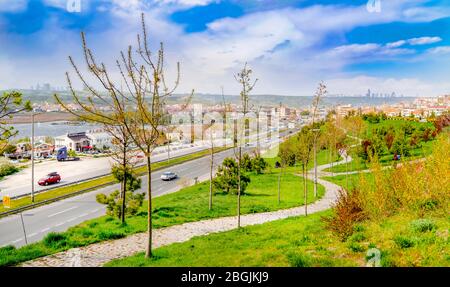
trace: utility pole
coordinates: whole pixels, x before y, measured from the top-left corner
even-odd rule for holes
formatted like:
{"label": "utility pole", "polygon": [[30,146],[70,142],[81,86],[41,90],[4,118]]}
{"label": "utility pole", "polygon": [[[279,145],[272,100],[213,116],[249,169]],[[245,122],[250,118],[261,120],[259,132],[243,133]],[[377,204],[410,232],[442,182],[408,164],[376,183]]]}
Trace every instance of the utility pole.
{"label": "utility pole", "polygon": [[31,202],[34,203],[34,193],[35,189],[34,182],[34,128],[35,114],[33,110],[32,115],[32,126],[31,145],[31,152],[32,170],[32,181],[31,198]]}

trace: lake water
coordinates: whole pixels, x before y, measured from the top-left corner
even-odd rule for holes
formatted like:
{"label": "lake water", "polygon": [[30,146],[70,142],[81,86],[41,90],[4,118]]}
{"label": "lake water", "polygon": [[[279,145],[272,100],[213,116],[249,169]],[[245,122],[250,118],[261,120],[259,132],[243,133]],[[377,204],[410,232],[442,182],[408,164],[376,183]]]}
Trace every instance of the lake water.
{"label": "lake water", "polygon": [[[35,123],[35,137],[44,136],[49,136],[54,137],[62,135],[69,133],[84,132],[88,130],[95,129],[100,127],[99,125],[83,123],[70,123],[69,125],[67,121],[58,121],[60,122],[55,122]],[[11,125],[18,133],[15,138],[31,137],[31,133],[32,127],[31,122],[26,124],[15,124]]]}

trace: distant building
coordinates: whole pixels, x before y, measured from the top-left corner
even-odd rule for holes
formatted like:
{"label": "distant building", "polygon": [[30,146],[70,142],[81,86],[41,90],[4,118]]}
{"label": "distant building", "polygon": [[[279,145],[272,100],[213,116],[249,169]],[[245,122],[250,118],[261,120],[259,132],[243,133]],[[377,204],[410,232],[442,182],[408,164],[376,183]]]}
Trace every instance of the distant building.
{"label": "distant building", "polygon": [[85,150],[90,149],[92,148],[91,144],[92,140],[86,134],[86,132],[81,132],[79,133],[69,133],[65,135],[59,136],[54,138],[55,140],[55,148],[58,149],[63,147],[66,146],[68,150],[81,151]]}
{"label": "distant building", "polygon": [[97,129],[95,130],[90,130],[86,132],[86,136],[91,140],[90,145],[98,149],[110,148],[112,145],[112,139],[111,135],[106,132],[102,129]]}

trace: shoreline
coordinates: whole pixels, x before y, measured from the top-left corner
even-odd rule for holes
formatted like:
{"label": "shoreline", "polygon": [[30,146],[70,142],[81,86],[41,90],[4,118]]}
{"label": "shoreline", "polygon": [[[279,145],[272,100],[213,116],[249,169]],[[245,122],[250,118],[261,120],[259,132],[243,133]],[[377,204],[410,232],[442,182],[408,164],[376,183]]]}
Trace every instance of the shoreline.
{"label": "shoreline", "polygon": [[[35,115],[35,123],[57,122],[58,121],[77,121],[76,117],[69,113],[63,112],[43,112],[45,113]],[[13,118],[5,120],[5,123],[9,125],[14,124],[32,124],[31,113],[21,113],[19,114],[15,114]]]}

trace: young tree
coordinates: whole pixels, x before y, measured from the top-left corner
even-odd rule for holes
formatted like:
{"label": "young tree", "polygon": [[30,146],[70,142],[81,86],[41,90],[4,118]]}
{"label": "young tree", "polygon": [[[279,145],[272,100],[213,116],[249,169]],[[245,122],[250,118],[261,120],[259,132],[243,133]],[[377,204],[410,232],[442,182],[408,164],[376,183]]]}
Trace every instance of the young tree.
{"label": "young tree", "polygon": [[312,126],[314,134],[313,140],[313,144],[314,166],[314,197],[317,197],[317,146],[316,148],[317,143],[317,139],[320,134],[320,129],[315,128],[315,124],[317,113],[318,108],[320,101],[321,98],[326,95],[327,91],[326,89],[326,85],[322,82],[320,82],[318,87],[313,99],[313,104],[312,102],[313,107]]}
{"label": "young tree", "polygon": [[[234,76],[236,81],[241,85],[240,99],[241,101],[241,111],[243,115],[241,120],[244,124],[244,131],[246,135],[248,130],[249,124],[249,119],[246,117],[250,110],[249,101],[249,94],[253,89],[258,79],[254,80],[250,79],[253,72],[252,69],[248,68],[246,63],[241,71]],[[238,224],[238,228],[240,228],[240,199],[242,187],[241,165],[242,153],[242,139],[243,137],[242,132],[242,128],[239,129],[241,130],[239,139],[238,152],[235,151],[235,155],[238,159],[238,191],[237,208]]]}
{"label": "young tree", "polygon": [[[177,64],[177,74],[173,88],[169,89],[166,85],[164,67],[164,51],[162,42],[155,56],[150,51],[144,16],[142,13],[141,18],[142,32],[137,35],[137,41],[138,47],[136,51],[129,45],[127,52],[120,52],[120,60],[115,60],[118,68],[121,81],[120,85],[115,84],[104,64],[97,64],[91,51],[87,46],[84,34],[82,36],[85,59],[89,71],[107,92],[108,100],[87,83],[72,59],[69,58],[77,74],[91,95],[88,99],[88,104],[83,103],[74,91],[68,73],[67,78],[73,94],[74,102],[83,108],[87,115],[80,115],[90,120],[94,120],[108,126],[113,125],[123,127],[132,140],[133,144],[145,155],[146,159],[148,181],[147,190],[148,202],[147,206],[148,218],[148,239],[146,251],[146,257],[151,257],[152,253],[152,194],[151,177],[152,173],[151,162],[151,155],[162,135],[165,122],[165,103],[167,98],[172,95],[178,85],[180,76],[179,70],[179,64]],[[112,108],[112,113],[100,113],[93,100],[94,97]],[[123,83],[125,91],[121,89]]]}
{"label": "young tree", "polygon": [[[109,134],[112,138],[113,152],[110,156],[116,163],[120,165],[122,170],[128,170],[132,160],[131,149],[132,139],[123,123],[133,116],[126,104],[128,99],[123,92],[122,88],[118,88],[111,79],[108,71],[103,63],[97,64],[93,54],[87,44],[85,34],[81,32],[82,45],[85,61],[87,65],[89,76],[99,82],[106,92],[100,92],[88,83],[86,76],[82,74],[78,66],[70,56],[69,60],[76,75],[86,88],[89,94],[86,99],[75,90],[68,72],[66,72],[66,76],[72,97],[72,101],[76,104],[77,108],[73,109],[71,105],[65,104],[57,94],[54,95],[56,101],[63,109],[72,114],[82,121],[94,122],[100,124],[105,132]],[[125,223],[126,194],[127,176],[121,177],[121,187],[120,198],[122,202],[121,221]],[[100,108],[97,102],[101,102],[103,106],[108,106],[108,111]]]}
{"label": "young tree", "polygon": [[[145,193],[133,193],[141,187],[141,179],[136,176],[131,168],[124,170],[120,164],[117,164],[112,167],[112,174],[118,181],[122,182],[124,177],[127,177],[125,191],[127,192],[123,195],[119,191],[115,191],[109,195],[102,194],[98,194],[96,197],[97,202],[107,205],[107,214],[118,218],[122,220],[122,223],[125,215],[134,215],[138,212],[140,207],[142,206],[145,195]],[[126,202],[126,208],[122,205]],[[126,198],[126,200],[124,200],[124,195]]]}
{"label": "young tree", "polygon": [[225,158],[222,164],[218,168],[215,178],[213,179],[213,183],[216,189],[221,190],[229,194],[232,193],[239,195],[239,193],[244,193],[247,186],[250,181],[250,179],[247,175],[243,174],[239,174],[239,168],[238,164],[235,159],[231,158]]}
{"label": "young tree", "polygon": [[304,183],[304,194],[305,214],[307,217],[307,193],[308,195],[307,184],[308,174],[307,168],[312,156],[312,148],[314,137],[313,133],[310,127],[306,126],[302,130],[297,137],[297,141],[295,145],[295,152],[297,160],[301,163],[303,179]]}
{"label": "young tree", "polygon": [[295,163],[295,155],[290,144],[286,144],[289,142],[285,142],[279,145],[278,157],[280,158],[279,168],[278,181],[278,205],[281,201],[281,192],[280,188],[281,184],[281,177],[282,173],[288,164],[289,166],[292,161],[294,165]]}
{"label": "young tree", "polygon": [[17,134],[18,131],[15,131],[13,127],[7,126],[6,120],[12,118],[16,114],[25,111],[31,111],[32,109],[30,101],[23,102],[22,94],[16,91],[10,92],[4,92],[0,97],[0,152],[8,145],[8,140],[12,137]]}
{"label": "young tree", "polygon": [[162,42],[155,57],[150,50],[144,15],[143,13],[141,18],[142,30],[142,34],[138,34],[137,39],[138,47],[136,56],[133,52],[133,48],[129,45],[127,53],[121,52],[121,61],[117,63],[122,79],[126,87],[129,100],[134,106],[134,116],[128,120],[123,120],[121,124],[125,126],[139,150],[144,153],[146,159],[148,183],[147,186],[147,192],[148,202],[147,206],[148,218],[147,222],[148,226],[148,239],[146,251],[146,258],[152,257],[152,189],[151,178],[152,174],[151,159],[151,155],[159,140],[163,131],[163,127],[166,122],[165,111],[166,99],[172,95],[179,84],[180,74],[180,66],[177,62],[177,75],[173,87],[169,88],[166,83],[165,76],[164,48]]}

